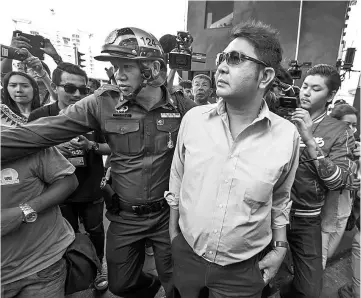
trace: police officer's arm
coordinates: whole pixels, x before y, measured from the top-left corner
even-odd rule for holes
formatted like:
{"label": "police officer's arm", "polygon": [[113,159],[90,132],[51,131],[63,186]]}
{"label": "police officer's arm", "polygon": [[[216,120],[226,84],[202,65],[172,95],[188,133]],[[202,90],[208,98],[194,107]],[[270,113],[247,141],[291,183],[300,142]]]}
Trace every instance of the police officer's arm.
{"label": "police officer's arm", "polygon": [[170,213],[169,228],[170,238],[171,242],[180,232],[179,223],[179,202],[180,194],[184,171],[185,151],[184,142],[184,138],[186,133],[187,121],[187,114],[182,120],[178,136],[170,172],[169,192],[166,192],[165,197],[170,207]]}
{"label": "police officer's arm", "polygon": [[99,117],[99,105],[97,97],[93,94],[68,107],[65,111],[60,113],[58,116],[41,118],[24,126],[2,131],[1,136],[1,162],[8,162],[37,152],[42,149],[66,142],[80,135],[93,130],[100,130]]}

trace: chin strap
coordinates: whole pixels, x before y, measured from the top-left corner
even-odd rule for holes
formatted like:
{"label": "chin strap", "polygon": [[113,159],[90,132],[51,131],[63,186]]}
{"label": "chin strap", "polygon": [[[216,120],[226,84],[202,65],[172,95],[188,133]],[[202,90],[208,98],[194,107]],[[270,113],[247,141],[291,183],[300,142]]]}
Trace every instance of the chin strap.
{"label": "chin strap", "polygon": [[150,80],[152,78],[152,74],[151,69],[142,67],[141,63],[139,63],[141,69],[141,73],[143,80],[141,84],[131,93],[127,95],[123,95],[123,99],[125,99],[129,101],[135,101],[135,100],[137,96],[143,88],[147,86],[148,80]]}

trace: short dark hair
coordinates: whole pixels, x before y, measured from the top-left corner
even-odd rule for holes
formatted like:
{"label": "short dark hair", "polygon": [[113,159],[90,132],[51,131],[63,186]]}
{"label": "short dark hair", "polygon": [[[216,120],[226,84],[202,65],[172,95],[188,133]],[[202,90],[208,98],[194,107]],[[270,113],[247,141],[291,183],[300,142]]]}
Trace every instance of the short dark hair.
{"label": "short dark hair", "polygon": [[293,85],[293,80],[291,76],[287,70],[282,67],[278,67],[280,68],[276,71],[276,78],[280,81],[289,85]]}
{"label": "short dark hair", "polygon": [[209,82],[211,88],[212,86],[212,82],[210,77],[204,74],[199,74],[195,76],[192,81],[192,86],[193,84],[193,83],[196,78],[205,79]]}
{"label": "short dark hair", "polygon": [[318,75],[323,77],[326,78],[326,85],[329,90],[329,94],[330,96],[332,92],[336,91],[340,88],[341,84],[341,78],[336,68],[330,65],[326,64],[318,64],[309,69],[306,74],[306,77],[312,75]]}
{"label": "short dark hair", "polygon": [[231,40],[238,38],[244,38],[254,46],[256,55],[258,59],[266,63],[271,67],[277,72],[280,67],[280,64],[282,60],[282,55],[283,51],[279,39],[279,32],[275,29],[270,26],[259,21],[252,20],[248,20],[237,25],[232,28],[231,33]]}
{"label": "short dark hair", "polygon": [[96,88],[96,89],[100,88],[101,84],[100,81],[94,78],[89,78],[89,82],[91,82],[95,84]]}
{"label": "short dark hair", "polygon": [[183,88],[192,88],[192,81],[188,80],[184,80],[180,82],[179,85]]}
{"label": "short dark hair", "polygon": [[330,114],[330,116],[339,120],[341,120],[341,119],[343,116],[352,114],[356,115],[357,118],[358,114],[358,110],[354,107],[348,104],[339,104],[335,106]]}
{"label": "short dark hair", "polygon": [[87,85],[88,81],[87,73],[78,66],[74,64],[66,62],[62,62],[58,64],[57,68],[53,71],[52,77],[52,81],[57,87],[61,82],[61,76],[63,72],[66,72],[71,74],[83,76],[85,78],[86,82]]}

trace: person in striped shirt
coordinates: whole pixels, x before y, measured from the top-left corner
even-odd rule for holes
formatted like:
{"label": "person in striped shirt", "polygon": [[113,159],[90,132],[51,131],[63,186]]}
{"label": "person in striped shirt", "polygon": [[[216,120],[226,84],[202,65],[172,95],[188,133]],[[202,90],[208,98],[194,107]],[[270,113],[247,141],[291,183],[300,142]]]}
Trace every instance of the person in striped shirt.
{"label": "person in striped shirt", "polygon": [[290,224],[287,230],[287,238],[289,242],[294,264],[294,278],[291,284],[281,289],[281,298],[289,297],[296,298],[301,297],[316,298],[320,296],[322,288],[322,275],[323,271],[322,262],[321,219],[321,209],[324,204],[326,195],[329,190],[339,190],[345,188],[351,189],[353,184],[351,176],[352,154],[355,144],[354,137],[347,124],[327,115],[327,108],[341,84],[340,76],[334,67],[326,64],[319,64],[308,70],[300,91],[301,107],[296,109],[292,114],[291,121],[296,125],[301,137],[299,165],[291,193],[292,205],[290,217]]}

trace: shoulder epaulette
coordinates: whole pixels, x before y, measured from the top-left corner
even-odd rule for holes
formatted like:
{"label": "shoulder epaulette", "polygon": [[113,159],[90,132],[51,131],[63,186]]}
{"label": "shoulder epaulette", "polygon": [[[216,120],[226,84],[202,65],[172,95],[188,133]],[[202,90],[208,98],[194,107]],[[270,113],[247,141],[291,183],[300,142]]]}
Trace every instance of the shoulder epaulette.
{"label": "shoulder epaulette", "polygon": [[118,86],[110,84],[104,84],[94,92],[96,96],[100,96],[107,92],[116,93],[116,95],[119,95],[121,92]]}

